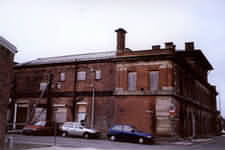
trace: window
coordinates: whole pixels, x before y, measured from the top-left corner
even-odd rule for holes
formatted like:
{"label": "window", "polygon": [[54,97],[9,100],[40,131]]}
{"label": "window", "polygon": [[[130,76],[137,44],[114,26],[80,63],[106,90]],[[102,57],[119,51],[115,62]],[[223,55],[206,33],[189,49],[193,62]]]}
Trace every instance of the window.
{"label": "window", "polygon": [[159,86],[159,71],[153,71],[149,72],[149,81],[150,83],[149,82],[150,88],[150,90],[158,90]]}
{"label": "window", "polygon": [[122,131],[122,126],[121,125],[117,125],[115,126],[111,129],[118,131]]}
{"label": "window", "polygon": [[136,89],[136,72],[129,72],[128,75],[128,90],[131,91],[135,91]]}
{"label": "window", "polygon": [[100,80],[101,78],[101,71],[100,70],[96,70],[96,80]]}
{"label": "window", "polygon": [[73,124],[71,123],[64,123],[64,127],[73,128]]}
{"label": "window", "polygon": [[135,129],[131,127],[132,126],[124,125],[123,127],[123,131],[126,132],[131,132]]}
{"label": "window", "polygon": [[86,80],[86,72],[77,72],[77,80],[81,80],[79,81],[83,80]]}
{"label": "window", "polygon": [[40,126],[46,126],[47,122],[45,121],[40,121],[38,122],[37,122],[33,125]]}
{"label": "window", "polygon": [[65,81],[66,77],[65,72],[60,72],[60,81]]}
{"label": "window", "polygon": [[33,119],[33,120],[37,121],[41,121],[46,120],[46,116],[47,110],[46,108],[42,108],[38,107],[39,108],[35,108],[35,113]]}
{"label": "window", "polygon": [[47,88],[48,83],[46,82],[41,82],[40,85],[40,90],[43,91]]}

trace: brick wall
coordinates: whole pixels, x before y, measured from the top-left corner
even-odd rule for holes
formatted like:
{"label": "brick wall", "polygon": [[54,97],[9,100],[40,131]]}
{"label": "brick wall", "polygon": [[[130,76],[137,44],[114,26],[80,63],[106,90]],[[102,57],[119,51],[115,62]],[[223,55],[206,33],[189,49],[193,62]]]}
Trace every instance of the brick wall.
{"label": "brick wall", "polygon": [[155,133],[155,108],[155,98],[153,95],[152,97],[148,96],[117,96],[116,99],[116,123],[127,124],[133,125],[134,126],[138,129],[146,132]]}
{"label": "brick wall", "polygon": [[[10,94],[10,90],[12,85],[11,82],[12,77],[12,73],[13,57],[14,57],[12,53],[8,50],[1,46],[0,47],[0,84],[0,143],[4,140],[5,130],[6,132],[7,121],[6,116],[7,114],[8,102]],[[0,145],[2,145],[1,143]]]}
{"label": "brick wall", "polygon": [[[89,91],[92,89],[91,84],[94,84],[95,88],[99,90],[100,91],[112,91],[114,88],[115,81],[114,77],[115,75],[114,64],[110,63],[97,63],[95,64],[80,64],[76,66],[74,65],[61,65],[45,67],[25,68],[19,69],[15,69],[16,75],[16,87],[17,85],[16,92],[19,93],[24,93],[28,92],[31,93],[36,92],[40,92],[40,83],[43,82],[47,82],[48,76],[50,73],[53,74],[53,78],[52,87],[53,92],[73,92],[74,90],[74,84],[75,86],[75,90],[79,92],[80,91]],[[75,72],[79,72],[80,71],[85,71],[86,73],[86,80],[82,81],[77,81],[75,79]],[[95,77],[95,73],[90,71],[91,67],[95,70],[100,70],[102,78],[100,80],[96,80]],[[61,72],[65,72],[65,81],[60,81],[59,78]]]}

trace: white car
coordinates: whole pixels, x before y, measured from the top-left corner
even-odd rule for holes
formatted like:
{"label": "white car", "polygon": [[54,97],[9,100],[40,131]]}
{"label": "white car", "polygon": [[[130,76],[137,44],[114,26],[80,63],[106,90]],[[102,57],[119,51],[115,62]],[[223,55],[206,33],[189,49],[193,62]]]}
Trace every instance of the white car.
{"label": "white car", "polygon": [[93,129],[87,128],[82,125],[78,122],[64,122],[60,127],[59,129],[62,136],[79,136],[83,137],[87,139],[91,137],[98,137],[100,136],[100,132],[95,129]]}

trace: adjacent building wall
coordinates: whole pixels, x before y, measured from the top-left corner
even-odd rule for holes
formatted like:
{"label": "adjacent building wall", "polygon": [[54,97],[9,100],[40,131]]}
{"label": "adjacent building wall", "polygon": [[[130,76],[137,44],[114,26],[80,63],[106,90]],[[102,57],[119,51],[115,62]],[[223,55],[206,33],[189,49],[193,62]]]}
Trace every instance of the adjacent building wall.
{"label": "adjacent building wall", "polygon": [[4,140],[5,134],[7,130],[7,111],[10,94],[10,91],[12,87],[12,83],[13,69],[12,71],[14,60],[14,53],[17,51],[11,51],[7,46],[8,42],[3,39],[0,37],[0,77],[0,144],[2,147]]}

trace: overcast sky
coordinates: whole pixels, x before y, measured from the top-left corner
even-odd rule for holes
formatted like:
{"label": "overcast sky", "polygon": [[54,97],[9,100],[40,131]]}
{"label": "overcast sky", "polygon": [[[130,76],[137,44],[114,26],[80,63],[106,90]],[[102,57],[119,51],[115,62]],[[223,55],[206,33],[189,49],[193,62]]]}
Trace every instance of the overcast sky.
{"label": "overcast sky", "polygon": [[195,48],[200,48],[214,67],[214,71],[210,72],[209,77],[210,83],[216,85],[222,102],[223,114],[225,117],[225,71],[224,67],[225,63],[225,0],[189,0],[185,1],[179,0],[0,0],[0,35],[4,37],[12,43],[19,49],[15,59],[18,62],[23,62],[42,57],[59,56],[73,54],[102,51],[110,51],[115,50],[116,44],[116,36],[114,30],[120,27],[122,27],[128,31],[126,47],[133,49],[149,49],[152,45],[157,44],[163,45],[164,42],[172,41],[176,44],[178,49],[184,49],[184,42],[191,41],[195,41]]}

